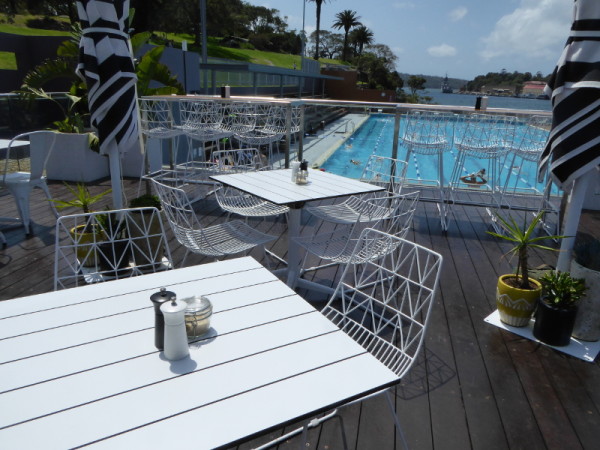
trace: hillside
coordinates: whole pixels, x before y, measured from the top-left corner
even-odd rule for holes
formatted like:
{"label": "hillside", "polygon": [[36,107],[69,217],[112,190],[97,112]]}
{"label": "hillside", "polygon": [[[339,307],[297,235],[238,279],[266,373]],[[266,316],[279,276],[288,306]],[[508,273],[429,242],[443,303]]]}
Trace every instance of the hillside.
{"label": "hillside", "polygon": [[[420,76],[426,79],[425,88],[428,89],[440,89],[444,77],[439,76],[425,75],[421,74],[417,74],[417,76]],[[453,90],[457,91],[464,86],[470,81],[468,80],[453,78],[448,78],[450,86]],[[404,81],[406,86],[407,79],[414,74],[400,73],[400,75]]]}

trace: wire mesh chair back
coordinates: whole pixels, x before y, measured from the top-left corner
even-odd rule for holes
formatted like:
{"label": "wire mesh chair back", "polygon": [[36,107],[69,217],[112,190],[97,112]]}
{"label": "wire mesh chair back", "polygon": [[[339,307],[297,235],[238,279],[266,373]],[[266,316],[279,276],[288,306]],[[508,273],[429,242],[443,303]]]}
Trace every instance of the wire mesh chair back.
{"label": "wire mesh chair back", "polygon": [[150,138],[165,139],[180,135],[183,132],[175,127],[171,106],[171,102],[165,100],[149,99],[140,99],[139,105],[141,120],[141,125],[142,133]]}
{"label": "wire mesh chair back", "polygon": [[515,144],[511,150],[523,159],[529,161],[538,161],[544,149],[549,136],[552,119],[550,116],[540,116],[536,115],[531,117],[527,122],[524,128],[524,131],[521,136],[516,138],[514,144]]}
{"label": "wire mesh chair back", "polygon": [[238,149],[214,151],[212,154],[213,161],[216,166],[216,171],[224,173],[235,173],[259,170],[269,167],[266,158],[266,157],[261,154],[258,149],[252,148],[247,148],[243,149]]}
{"label": "wire mesh chair back", "polygon": [[172,268],[172,260],[159,211],[155,208],[147,207],[70,215],[59,217],[56,224],[55,268],[54,281],[54,290],[77,286],[81,284],[102,282],[107,280],[125,278]]}
{"label": "wire mesh chair back", "polygon": [[467,155],[483,159],[495,158],[503,155],[507,153],[512,145],[515,133],[515,129],[517,124],[516,118],[507,116],[499,116],[480,114],[474,114],[464,119],[464,126],[458,127],[455,134],[454,143],[456,148]]}
{"label": "wire mesh chair back", "polygon": [[247,102],[234,102],[228,105],[224,105],[224,115],[222,125],[223,128],[234,134],[241,134],[249,132],[255,128],[257,120],[257,117],[255,113],[255,105]]}
{"label": "wire mesh chair back", "polygon": [[398,237],[389,235],[376,230],[366,229],[360,238],[361,242],[356,248],[368,247],[368,241],[386,240],[393,251],[385,254],[381,258],[368,260],[361,264],[348,264],[334,293],[322,312],[327,318],[391,370],[400,378],[411,368],[423,343],[437,290],[442,261],[441,255],[421,246]]}
{"label": "wire mesh chair back", "polygon": [[356,264],[378,258],[392,251],[397,241],[387,239],[360,239],[366,228],[376,230],[387,235],[405,238],[411,228],[420,193],[416,191],[411,193],[375,199],[370,202],[371,210],[366,209],[362,214],[363,218],[370,215],[376,220],[370,221],[359,219],[350,234],[349,246],[346,250],[351,252],[349,261]]}
{"label": "wire mesh chair back", "polygon": [[448,124],[454,117],[444,113],[421,111],[415,111],[406,114],[406,127],[401,139],[408,151],[421,154],[437,154],[451,147],[447,132]]}
{"label": "wire mesh chair back", "polygon": [[152,179],[157,194],[160,199],[165,214],[173,232],[178,242],[187,248],[192,249],[199,249],[199,244],[202,240],[202,226],[198,219],[187,194],[183,188],[168,185],[158,181],[157,179]]}
{"label": "wire mesh chair back", "polygon": [[[269,132],[277,135],[284,136],[287,132],[287,109],[285,105],[276,105],[270,104],[266,111],[266,115],[265,122],[263,129],[265,132]],[[292,122],[293,124],[293,114],[292,116]],[[292,127],[293,125],[289,125]]]}
{"label": "wire mesh chair back", "polygon": [[223,120],[223,109],[220,103],[212,101],[191,100],[187,99],[179,102],[181,125],[177,126],[187,134],[208,133],[215,133],[219,131]]}
{"label": "wire mesh chair back", "polygon": [[[408,166],[407,162],[389,157],[385,157],[374,155],[370,155],[362,172],[360,180],[375,185],[385,187],[388,193],[400,193],[405,179]],[[378,194],[372,194],[376,196]]]}

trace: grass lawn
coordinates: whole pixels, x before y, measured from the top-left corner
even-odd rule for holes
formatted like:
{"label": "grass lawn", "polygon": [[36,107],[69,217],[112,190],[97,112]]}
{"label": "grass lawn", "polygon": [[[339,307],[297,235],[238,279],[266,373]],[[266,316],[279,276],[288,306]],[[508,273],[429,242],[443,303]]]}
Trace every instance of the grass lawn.
{"label": "grass lawn", "polygon": [[[219,45],[220,39],[209,37],[207,53],[209,57],[229,59],[284,68],[292,69],[295,63],[299,69],[301,65],[300,55],[285,54],[255,50],[224,47]],[[41,18],[41,16],[24,16],[18,15],[14,17],[14,23],[8,23],[6,14],[0,14],[0,32],[23,35],[42,36],[69,36],[69,32],[50,30],[36,29],[27,27],[28,20]],[[176,43],[180,43],[185,39],[189,44],[189,50],[200,53],[200,48],[191,45],[195,39],[188,34],[159,33],[155,33],[162,38],[168,39]],[[0,69],[16,70],[16,64],[13,53],[0,52]],[[332,64],[345,64],[340,61],[327,59],[322,61]],[[68,21],[67,17],[61,17],[57,20]]]}

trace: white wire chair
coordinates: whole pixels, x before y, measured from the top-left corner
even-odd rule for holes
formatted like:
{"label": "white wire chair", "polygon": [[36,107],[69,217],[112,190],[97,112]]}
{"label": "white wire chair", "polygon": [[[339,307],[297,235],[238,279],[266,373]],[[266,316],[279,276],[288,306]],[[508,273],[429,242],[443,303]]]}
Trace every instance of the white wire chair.
{"label": "white wire chair", "polygon": [[235,254],[244,252],[258,246],[263,248],[266,243],[275,239],[276,237],[258,231],[239,220],[228,221],[223,223],[207,227],[203,227],[195,213],[185,191],[180,188],[166,185],[156,180],[152,179],[171,228],[178,242],[186,248],[186,252],[182,262],[183,266],[190,251],[199,254],[212,257],[216,259]]}
{"label": "white wire chair", "polygon": [[[448,186],[448,193],[445,197],[449,200],[448,205],[459,201],[465,205],[488,206],[495,207],[499,205],[500,191],[499,187],[503,185],[499,180],[499,164],[513,144],[517,122],[515,117],[496,115],[475,114],[466,118],[464,126],[456,128],[454,146],[458,151]],[[470,198],[476,194],[475,200]]]}
{"label": "white wire chair", "polygon": [[273,158],[273,143],[280,141],[285,136],[287,131],[286,124],[286,109],[284,105],[271,104],[267,103],[254,103],[252,113],[255,120],[253,129],[245,131],[240,131],[234,132],[233,136],[241,145],[245,145],[249,147],[256,147],[267,146],[268,150],[268,159],[270,164]]}
{"label": "white wire chair", "polygon": [[[377,259],[371,259],[361,264],[347,264],[334,292],[326,306],[321,311],[324,316],[376,358],[397,376],[398,384],[414,364],[422,347],[439,286],[439,280],[443,260],[440,254],[397,236],[392,236],[377,230],[365,229],[357,246],[357,253],[372,241],[387,241],[386,246],[394,250]],[[307,430],[335,417],[340,417],[337,409],[321,417],[310,421],[303,426],[261,447],[266,448],[302,433],[307,448]],[[393,416],[395,426],[404,447],[408,448],[392,399],[394,387],[390,387],[365,397],[350,402],[340,408],[381,394],[385,395],[387,403]],[[344,425],[340,422],[344,448],[347,448]]]}
{"label": "white wire chair", "polygon": [[[302,236],[294,239],[297,244],[304,248],[306,252],[301,274],[337,264],[359,264],[379,257],[394,249],[387,247],[388,240],[360,240],[362,231],[367,227],[381,231],[389,235],[405,237],[411,227],[419,197],[419,191],[409,193],[373,199],[367,202],[369,207],[360,214],[353,225],[340,228],[328,233],[319,233],[313,236]],[[307,261],[310,255],[329,262],[307,268]],[[360,243],[364,247],[357,247]]]}
{"label": "white wire chair", "polygon": [[304,208],[311,214],[325,221],[343,224],[353,224],[358,220],[364,222],[378,220],[384,218],[391,212],[386,201],[375,203],[381,206],[374,212],[373,205],[370,201],[400,193],[406,176],[407,162],[392,158],[371,155],[368,160],[361,176],[361,181],[380,186],[385,188],[385,193],[376,193],[359,196],[350,196],[343,202],[331,205],[322,205]]}
{"label": "white wire chair", "polygon": [[142,171],[147,170],[147,155],[150,150],[149,140],[154,140],[158,141],[158,150],[160,154],[160,159],[162,162],[162,140],[168,140],[170,160],[172,168],[177,159],[178,145],[178,137],[183,135],[183,131],[177,128],[173,117],[172,106],[172,102],[162,99],[158,99],[140,98],[139,104],[141,131],[145,139],[146,144],[145,163]]}
{"label": "white wire chair", "polygon": [[[436,180],[419,179],[415,180],[420,184],[432,185],[437,192],[438,198],[437,204],[443,230],[447,229],[446,216],[446,207],[444,191],[445,182],[444,175],[444,153],[450,150],[453,141],[455,114],[425,111],[413,111],[406,114],[406,128],[400,139],[406,149],[405,159],[409,164],[412,158],[417,158],[413,154],[437,156],[438,176]],[[448,130],[449,126],[451,131],[449,136]]]}
{"label": "white wire chair", "polygon": [[[278,205],[241,191],[233,187],[220,185],[215,191],[215,197],[221,208],[229,214],[237,214],[245,218],[254,217],[259,217],[263,218],[281,215],[289,213],[289,207],[282,205]],[[213,157],[219,173],[236,173],[259,170],[265,168],[265,161],[263,155],[256,149],[238,149],[236,150],[227,150],[214,152]]]}
{"label": "white wire chair", "polygon": [[[504,184],[501,190],[500,206],[508,209],[519,208],[531,209],[531,214],[536,215],[543,210],[553,215],[556,219],[555,224],[551,224],[546,214],[541,224],[549,234],[554,235],[558,234],[558,209],[549,199],[552,183],[546,171],[544,178],[544,188],[540,190],[537,186],[530,184],[533,177],[524,174],[537,173],[538,163],[549,136],[552,120],[551,116],[533,115],[519,129],[514,141],[514,145],[509,150],[501,166]],[[494,217],[491,222],[497,232],[502,233],[503,229],[497,225]],[[531,200],[539,195],[540,201],[532,208]]]}
{"label": "white wire chair", "polygon": [[[4,187],[14,198],[20,219],[2,219],[22,224],[27,235],[31,233],[30,225],[31,221],[30,210],[30,193],[35,188],[40,188],[45,194],[48,200],[51,200],[51,195],[46,182],[45,169],[46,163],[52,152],[55,142],[57,133],[50,131],[35,131],[20,134],[11,139],[6,149],[6,155],[3,174],[0,178],[0,186]],[[25,138],[42,140],[43,145],[35,151],[30,144],[28,171],[21,167],[21,158],[15,158],[17,166],[15,171],[10,169],[11,157],[10,152],[16,141],[24,140]],[[49,201],[48,203],[54,215],[58,216],[53,203]],[[0,242],[6,243],[5,239],[0,236]]]}
{"label": "white wire chair", "polygon": [[[208,142],[216,142],[218,150],[220,147],[220,141],[225,138],[232,137],[232,132],[223,128],[224,108],[220,103],[213,101],[185,99],[179,102],[180,120],[181,124],[174,126],[181,130],[188,139],[188,153],[186,162],[195,161],[206,161],[205,144]],[[193,141],[199,141],[201,145],[200,149],[195,149],[193,145]]]}
{"label": "white wire chair", "polygon": [[54,271],[54,290],[73,287],[83,284],[95,283],[115,279],[125,278],[172,268],[171,254],[159,211],[155,208],[146,207],[61,216],[57,219],[56,228],[55,260]]}

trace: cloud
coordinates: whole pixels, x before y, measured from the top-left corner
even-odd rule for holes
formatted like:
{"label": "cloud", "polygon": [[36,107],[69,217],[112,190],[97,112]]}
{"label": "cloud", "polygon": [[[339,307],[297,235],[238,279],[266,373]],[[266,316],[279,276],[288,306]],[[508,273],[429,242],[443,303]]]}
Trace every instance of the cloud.
{"label": "cloud", "polygon": [[519,7],[511,13],[500,18],[491,33],[486,37],[482,39],[485,48],[479,53],[486,61],[497,57],[518,55],[527,58],[557,59],[560,51],[569,33],[572,16],[572,2],[561,0],[521,0]]}
{"label": "cloud", "polygon": [[450,12],[449,15],[451,21],[455,22],[459,21],[465,17],[468,12],[468,8],[461,6],[459,6]]}
{"label": "cloud", "polygon": [[392,51],[396,54],[401,54],[405,52],[405,49],[401,47],[397,46],[396,46],[392,48]]}
{"label": "cloud", "polygon": [[455,56],[457,53],[457,49],[445,43],[438,46],[433,46],[428,48],[427,51],[431,56],[436,57],[446,57]]}

